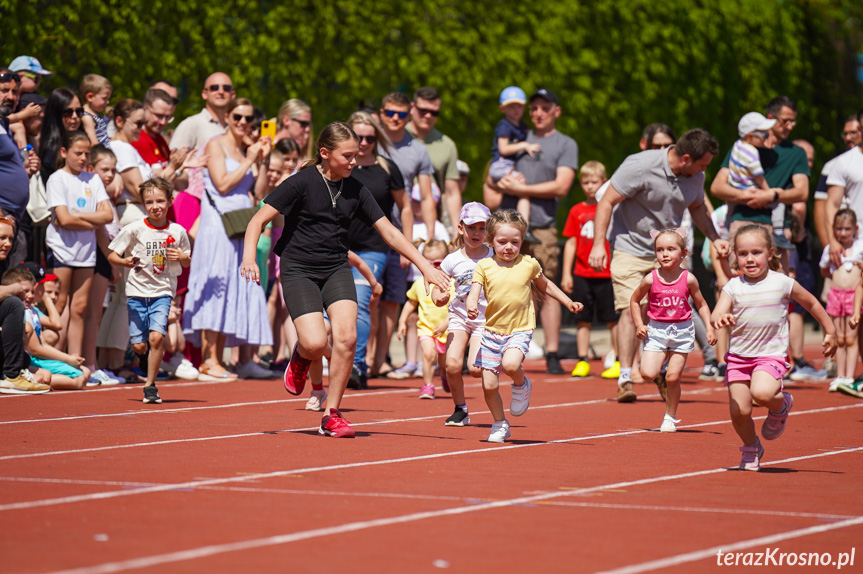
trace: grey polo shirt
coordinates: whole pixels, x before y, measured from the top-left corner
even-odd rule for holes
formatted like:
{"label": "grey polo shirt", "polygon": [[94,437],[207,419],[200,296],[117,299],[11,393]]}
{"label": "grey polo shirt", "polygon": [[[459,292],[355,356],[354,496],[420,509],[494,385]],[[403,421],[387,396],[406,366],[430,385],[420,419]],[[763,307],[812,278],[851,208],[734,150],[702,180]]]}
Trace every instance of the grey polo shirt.
{"label": "grey polo shirt", "polygon": [[201,112],[183,120],[177,127],[170,142],[170,149],[178,149],[182,147],[187,147],[191,150],[196,150],[208,142],[214,137],[224,134],[227,128],[223,126],[215,119],[207,108],[203,108]]}
{"label": "grey polo shirt", "polygon": [[641,257],[654,257],[653,241],[648,233],[652,230],[672,229],[681,226],[683,215],[690,205],[703,203],[705,175],[702,171],[692,177],[674,176],[668,164],[668,148],[664,150],[647,150],[627,157],[611,178],[611,185],[625,199],[616,206],[612,215],[609,237],[613,249]]}

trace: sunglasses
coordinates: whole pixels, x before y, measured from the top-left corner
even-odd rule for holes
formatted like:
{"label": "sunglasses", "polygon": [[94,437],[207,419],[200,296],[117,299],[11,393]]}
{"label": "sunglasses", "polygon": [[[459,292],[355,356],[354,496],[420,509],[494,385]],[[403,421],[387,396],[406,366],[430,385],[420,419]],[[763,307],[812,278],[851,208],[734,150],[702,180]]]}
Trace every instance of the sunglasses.
{"label": "sunglasses", "polygon": [[221,89],[225,92],[232,92],[234,87],[230,84],[214,84],[207,87],[210,92],[216,92]]}
{"label": "sunglasses", "polygon": [[358,136],[360,144],[364,141],[365,141],[370,144],[374,144],[377,140],[377,136],[371,135],[373,136]]}
{"label": "sunglasses", "polygon": [[768,132],[764,132],[756,131],[751,133],[753,134],[752,135],[757,137],[761,137],[763,139],[767,139],[769,135]]}
{"label": "sunglasses", "polygon": [[6,82],[13,81],[20,84],[21,77],[18,73],[10,72],[4,72],[0,74],[0,82]]}
{"label": "sunglasses", "polygon": [[239,122],[244,119],[248,124],[252,124],[254,121],[254,115],[245,115],[234,113],[231,115],[235,122]]}
{"label": "sunglasses", "polygon": [[0,215],[0,221],[5,222],[14,228],[16,228],[16,221],[14,217],[10,215]]}
{"label": "sunglasses", "polygon": [[297,123],[301,126],[302,129],[306,129],[310,127],[311,123],[311,121],[300,120],[295,118],[290,118],[291,120]]}
{"label": "sunglasses", "polygon": [[386,117],[391,118],[397,115],[399,119],[405,119],[408,115],[409,112],[405,111],[383,110],[383,113]]}
{"label": "sunglasses", "polygon": [[438,117],[440,113],[440,110],[436,110],[424,108],[421,108],[415,105],[415,108],[420,115],[421,116],[430,115],[433,117]]}
{"label": "sunglasses", "polygon": [[791,126],[796,125],[797,121],[795,117],[795,119],[785,119],[779,118],[777,121],[784,125],[789,126]]}
{"label": "sunglasses", "polygon": [[64,108],[62,115],[66,118],[70,118],[74,115],[77,115],[79,119],[83,116],[84,112],[83,106],[78,108]]}

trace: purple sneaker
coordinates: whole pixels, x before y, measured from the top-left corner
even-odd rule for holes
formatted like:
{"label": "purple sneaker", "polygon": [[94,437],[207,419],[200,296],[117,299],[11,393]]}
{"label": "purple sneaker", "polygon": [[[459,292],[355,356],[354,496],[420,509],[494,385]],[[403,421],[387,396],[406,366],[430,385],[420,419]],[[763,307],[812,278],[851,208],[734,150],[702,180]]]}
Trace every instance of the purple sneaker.
{"label": "purple sneaker", "polygon": [[793,398],[791,394],[787,392],[783,392],[784,398],[784,407],[783,411],[776,413],[769,411],[767,417],[763,423],[761,431],[762,437],[766,440],[775,440],[781,436],[785,429],[788,416],[793,405]]}
{"label": "purple sneaker", "polygon": [[310,365],[312,361],[301,356],[298,350],[298,343],[295,344],[289,364],[284,373],[284,383],[286,391],[293,395],[297,395],[301,394],[304,388]]}
{"label": "purple sneaker", "polygon": [[739,449],[743,455],[739,466],[739,470],[760,471],[760,461],[764,453],[763,447],[758,439],[756,439],[756,444],[749,446],[743,446]]}

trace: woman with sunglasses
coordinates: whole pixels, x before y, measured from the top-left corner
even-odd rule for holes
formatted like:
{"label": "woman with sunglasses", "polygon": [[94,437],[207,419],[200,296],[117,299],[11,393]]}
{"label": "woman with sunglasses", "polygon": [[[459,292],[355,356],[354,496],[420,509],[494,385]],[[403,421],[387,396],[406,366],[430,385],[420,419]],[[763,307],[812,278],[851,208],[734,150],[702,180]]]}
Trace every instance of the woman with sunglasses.
{"label": "woman with sunglasses", "polygon": [[72,90],[65,88],[58,88],[51,93],[45,106],[44,116],[37,155],[39,156],[41,163],[40,173],[46,185],[48,178],[56,171],[59,152],[67,132],[75,131],[80,128],[84,111],[77,96]]}
{"label": "woman with sunglasses", "polygon": [[183,317],[184,334],[193,344],[203,347],[199,380],[235,380],[238,375],[228,371],[221,362],[225,346],[239,346],[238,374],[245,378],[272,378],[272,373],[252,361],[252,346],[272,345],[265,294],[259,286],[243,280],[236,272],[241,260],[242,239],[229,239],[220,215],[228,212],[253,207],[252,192],[260,165],[270,152],[270,138],[263,138],[248,146],[245,140],[250,133],[254,119],[254,108],[247,98],[231,100],[226,109],[228,133],[210,141],[206,147],[208,162],[204,175],[205,188],[198,231],[193,252]]}
{"label": "woman with sunglasses", "polygon": [[277,116],[279,129],[275,138],[275,142],[289,137],[295,140],[300,149],[301,161],[307,161],[315,154],[314,143],[311,138],[312,128],[311,107],[300,99],[288,99],[281,107]]}

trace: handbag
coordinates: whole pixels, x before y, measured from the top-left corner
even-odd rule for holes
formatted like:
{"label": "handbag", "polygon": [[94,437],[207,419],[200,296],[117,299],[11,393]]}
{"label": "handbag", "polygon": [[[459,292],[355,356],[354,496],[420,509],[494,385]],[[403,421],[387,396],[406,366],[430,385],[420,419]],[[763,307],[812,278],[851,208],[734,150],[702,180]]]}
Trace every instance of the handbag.
{"label": "handbag", "polygon": [[238,239],[243,238],[251,220],[258,211],[255,207],[244,208],[223,213],[218,210],[208,190],[205,189],[205,193],[209,202],[216,211],[220,215],[224,228],[229,239]]}

